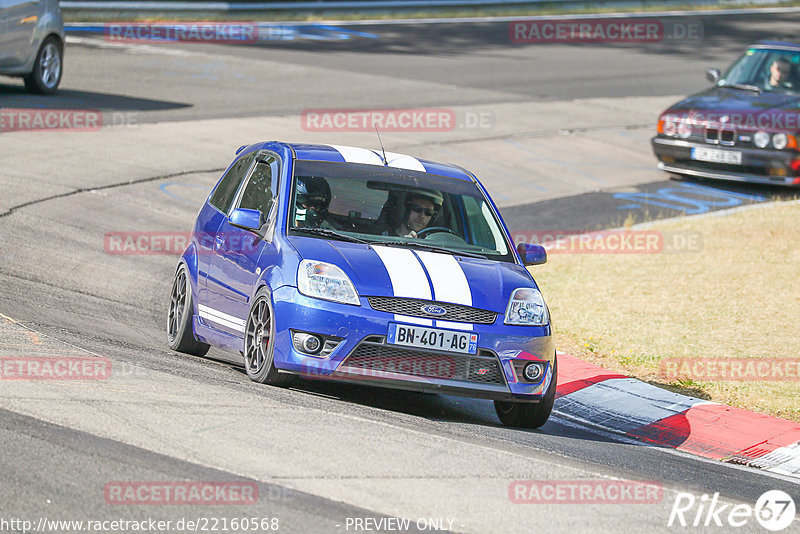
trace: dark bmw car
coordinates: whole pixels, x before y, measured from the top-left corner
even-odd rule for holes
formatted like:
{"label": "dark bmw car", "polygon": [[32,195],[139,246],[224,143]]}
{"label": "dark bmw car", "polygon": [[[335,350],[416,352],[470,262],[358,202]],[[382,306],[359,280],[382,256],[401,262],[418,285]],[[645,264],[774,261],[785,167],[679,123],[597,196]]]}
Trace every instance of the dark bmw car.
{"label": "dark bmw car", "polygon": [[659,119],[657,134],[651,141],[659,169],[678,175],[761,183],[800,186],[800,150],[798,146],[800,131],[800,44],[764,41],[752,46],[722,74],[716,69],[707,70],[707,78],[715,84],[709,89],[680,101],[662,113]]}

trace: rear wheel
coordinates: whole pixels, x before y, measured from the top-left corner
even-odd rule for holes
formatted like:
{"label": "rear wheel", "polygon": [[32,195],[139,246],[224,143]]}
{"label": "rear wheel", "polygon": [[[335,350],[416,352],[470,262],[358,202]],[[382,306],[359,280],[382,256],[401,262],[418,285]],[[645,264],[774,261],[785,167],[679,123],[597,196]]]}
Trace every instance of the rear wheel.
{"label": "rear wheel", "polygon": [[494,401],[495,409],[498,416],[502,423],[507,426],[530,428],[538,428],[544,425],[551,414],[555,399],[557,378],[557,361],[554,354],[553,362],[551,383],[544,397],[537,403]]}
{"label": "rear wheel", "polygon": [[170,295],[170,301],[167,319],[167,331],[169,347],[173,350],[199,356],[205,355],[208,351],[210,346],[195,339],[192,324],[193,306],[191,289],[189,284],[188,273],[185,265],[181,264],[177,270]]}
{"label": "rear wheel", "polygon": [[63,47],[56,37],[49,36],[42,44],[38,52],[34,65],[33,71],[24,77],[25,86],[28,91],[39,94],[51,94],[55,92],[60,82],[62,74],[63,54]]}
{"label": "rear wheel", "polygon": [[251,307],[246,326],[244,348],[244,358],[245,368],[249,378],[256,382],[279,386],[287,386],[296,379],[295,375],[284,373],[280,373],[274,364],[274,342],[275,322],[269,292],[262,288],[257,294]]}

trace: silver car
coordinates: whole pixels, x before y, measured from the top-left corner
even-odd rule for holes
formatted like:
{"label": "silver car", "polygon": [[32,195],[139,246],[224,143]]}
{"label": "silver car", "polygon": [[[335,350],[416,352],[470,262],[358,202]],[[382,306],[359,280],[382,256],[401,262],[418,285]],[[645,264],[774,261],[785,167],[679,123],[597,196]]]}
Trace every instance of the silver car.
{"label": "silver car", "polygon": [[20,77],[24,78],[25,86],[29,91],[40,94],[49,94],[55,92],[61,80],[63,64],[64,44],[64,33],[62,16],[58,0],[0,0],[0,74]]}

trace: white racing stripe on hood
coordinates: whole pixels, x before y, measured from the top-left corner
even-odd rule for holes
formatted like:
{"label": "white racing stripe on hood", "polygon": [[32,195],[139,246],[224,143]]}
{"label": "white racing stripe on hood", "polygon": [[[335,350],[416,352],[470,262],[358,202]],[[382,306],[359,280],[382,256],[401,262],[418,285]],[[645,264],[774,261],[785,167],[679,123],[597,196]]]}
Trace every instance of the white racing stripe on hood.
{"label": "white racing stripe on hood", "polygon": [[[416,252],[428,272],[433,286],[434,300],[442,302],[449,302],[468,306],[472,306],[471,290],[465,274],[457,260],[451,255],[420,251]],[[463,323],[440,320],[436,320],[436,326],[446,328],[464,330],[473,330],[473,325],[469,323]]]}
{"label": "white racing stripe on hood", "polygon": [[[396,248],[373,245],[372,247],[379,256],[388,272],[392,286],[392,290],[395,297],[414,298],[428,300],[432,300],[428,279],[417,257],[409,249]],[[433,326],[433,321],[429,319],[394,314],[395,320],[427,326]]]}

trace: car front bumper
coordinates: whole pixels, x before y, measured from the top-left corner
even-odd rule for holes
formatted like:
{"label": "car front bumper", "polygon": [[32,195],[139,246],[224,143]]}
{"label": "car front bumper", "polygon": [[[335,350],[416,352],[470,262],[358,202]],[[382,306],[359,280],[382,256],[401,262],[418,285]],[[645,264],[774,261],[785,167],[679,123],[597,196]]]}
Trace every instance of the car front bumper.
{"label": "car front bumper", "polygon": [[[800,173],[791,166],[800,158],[800,153],[792,151],[719,146],[672,138],[655,136],[651,141],[654,153],[658,159],[658,169],[668,172],[698,177],[756,183],[796,186],[800,186]],[[712,148],[724,151],[728,150],[742,153],[742,165],[706,162],[694,160],[691,156],[693,148]]]}
{"label": "car front bumper", "polygon": [[[274,290],[272,296],[275,319],[274,346],[275,365],[280,370],[310,377],[400,389],[442,393],[499,400],[538,401],[548,389],[552,379],[552,361],[555,356],[554,342],[549,325],[542,327],[511,326],[503,324],[503,314],[499,314],[493,325],[473,324],[471,332],[478,334],[478,352],[472,355],[389,344],[386,339],[390,323],[406,323],[391,313],[375,310],[370,307],[366,297],[361,297],[361,307],[306,297],[289,285]],[[327,357],[312,356],[299,351],[293,345],[292,334],[299,331],[337,338],[340,342]],[[528,361],[538,361],[547,368],[538,382],[531,383],[520,379],[518,368]]]}

